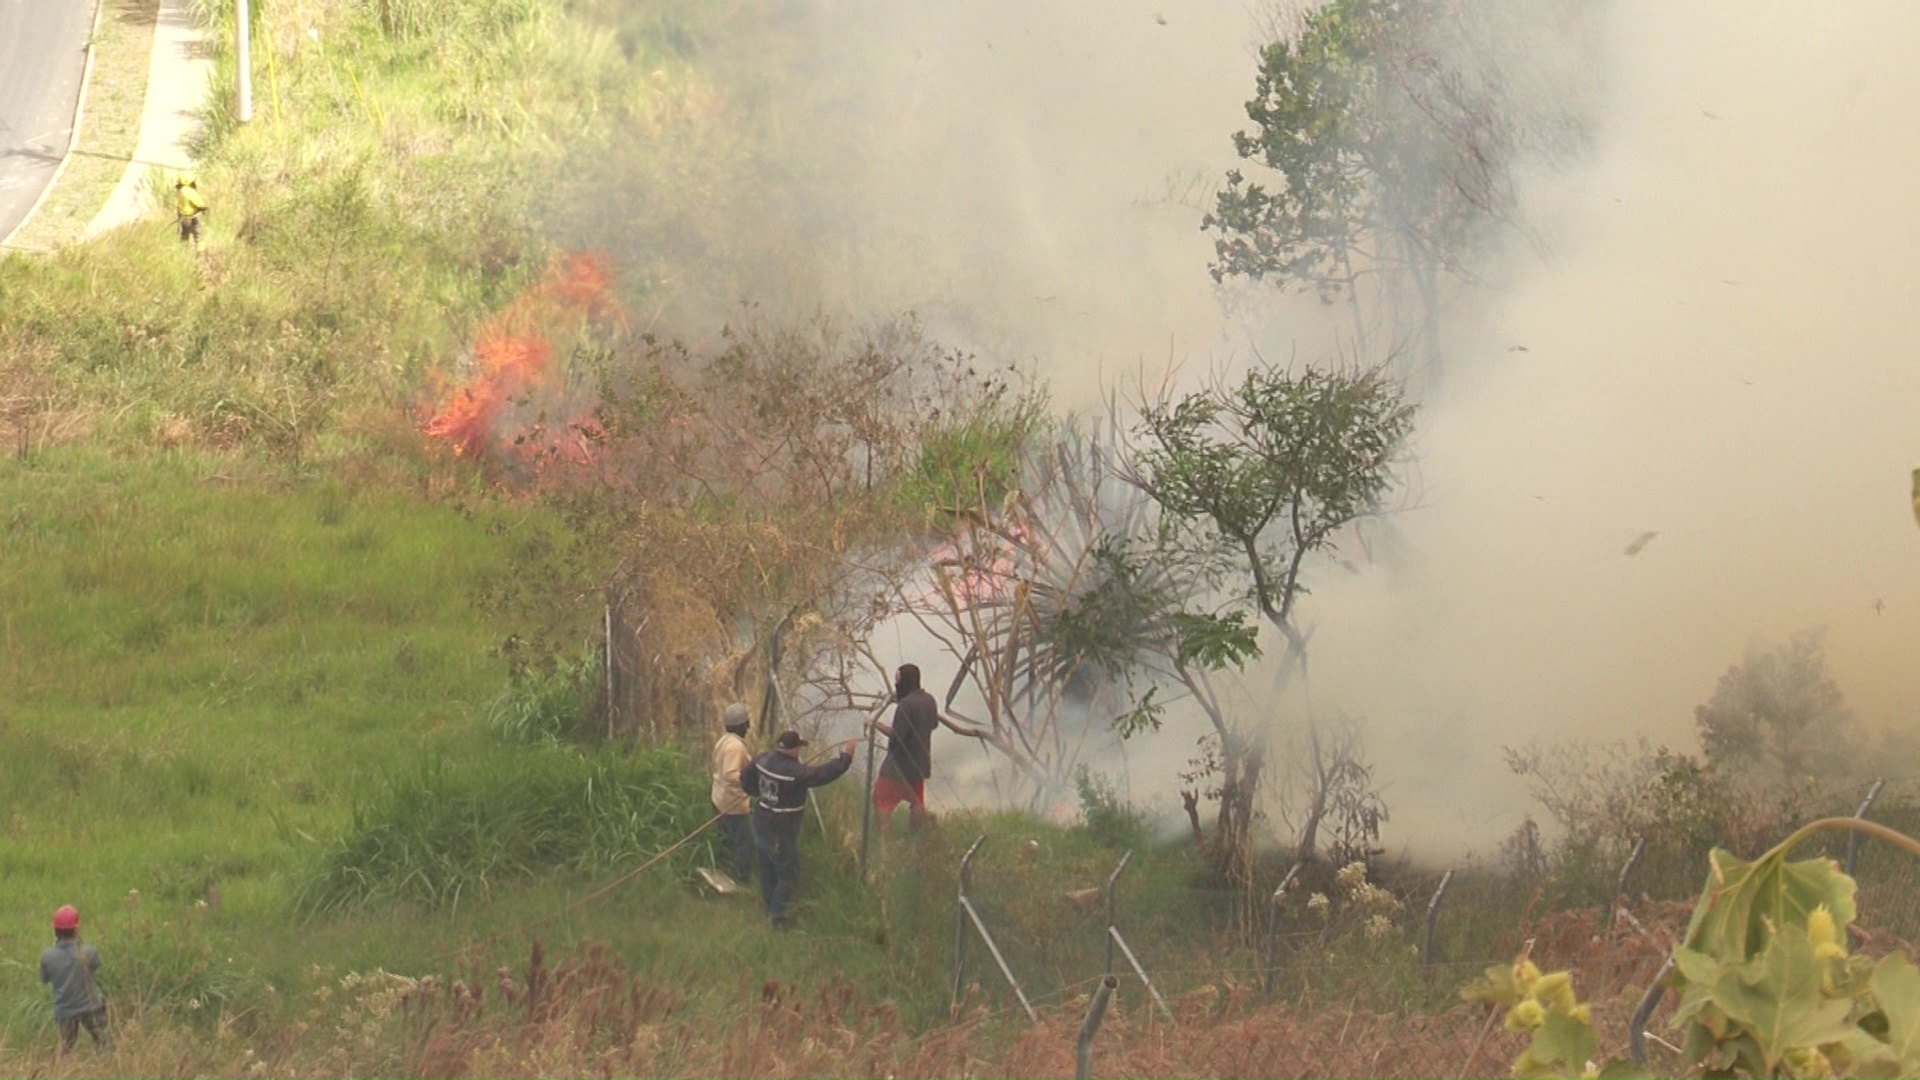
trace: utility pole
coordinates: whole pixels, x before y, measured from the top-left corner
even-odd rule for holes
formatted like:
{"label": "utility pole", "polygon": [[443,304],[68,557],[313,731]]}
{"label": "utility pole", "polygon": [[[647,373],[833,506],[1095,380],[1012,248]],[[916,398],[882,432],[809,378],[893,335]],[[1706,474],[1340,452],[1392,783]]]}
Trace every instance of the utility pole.
{"label": "utility pole", "polygon": [[249,0],[235,0],[238,116],[238,121],[243,124],[252,121],[252,89],[250,63],[250,35]]}

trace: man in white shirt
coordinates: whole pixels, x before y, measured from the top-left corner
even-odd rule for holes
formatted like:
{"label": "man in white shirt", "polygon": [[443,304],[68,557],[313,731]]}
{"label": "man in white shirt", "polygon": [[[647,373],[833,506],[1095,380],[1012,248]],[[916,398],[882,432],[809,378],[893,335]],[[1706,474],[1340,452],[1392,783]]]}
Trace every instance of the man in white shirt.
{"label": "man in white shirt", "polygon": [[751,801],[741,787],[739,774],[752,759],[744,738],[749,729],[749,716],[745,705],[737,702],[727,706],[723,722],[724,732],[714,746],[712,761],[713,769],[711,801],[719,817],[719,825],[731,850],[734,880],[744,886],[752,883],[755,848],[750,821]]}

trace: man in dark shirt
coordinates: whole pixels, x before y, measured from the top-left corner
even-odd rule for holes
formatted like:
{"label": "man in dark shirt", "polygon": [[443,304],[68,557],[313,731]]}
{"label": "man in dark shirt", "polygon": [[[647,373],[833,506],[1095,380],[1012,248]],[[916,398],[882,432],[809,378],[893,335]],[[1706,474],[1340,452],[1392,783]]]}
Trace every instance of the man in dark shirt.
{"label": "man in dark shirt", "polygon": [[740,773],[739,786],[753,802],[751,816],[763,901],[774,928],[787,929],[792,925],[788,909],[798,882],[800,867],[799,843],[809,789],[833,782],[850,768],[855,740],[848,740],[835,758],[817,766],[801,761],[800,751],[808,742],[795,731],[782,732],[774,748],[751,761]]}
{"label": "man in dark shirt", "polygon": [[896,709],[891,725],[875,720],[874,727],[888,738],[887,752],[874,782],[872,797],[874,806],[885,822],[903,801],[910,806],[910,826],[918,828],[929,819],[925,804],[925,782],[931,774],[931,738],[935,728],[945,722],[932,695],[921,687],[921,674],[916,665],[907,662],[896,671],[895,690]]}

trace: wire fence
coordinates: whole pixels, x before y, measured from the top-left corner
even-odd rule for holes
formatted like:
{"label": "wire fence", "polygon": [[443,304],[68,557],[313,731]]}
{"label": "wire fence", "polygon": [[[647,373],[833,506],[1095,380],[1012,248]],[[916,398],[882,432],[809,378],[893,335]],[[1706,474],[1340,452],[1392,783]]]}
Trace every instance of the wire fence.
{"label": "wire fence", "polygon": [[[1431,954],[1425,942],[1423,915],[1397,899],[1399,916],[1374,923],[1308,907],[1311,896],[1292,891],[1248,902],[1247,892],[1127,883],[1123,864],[1084,905],[1057,905],[1055,916],[1038,922],[1022,902],[1020,874],[995,874],[990,840],[975,839],[966,871],[956,875],[953,1001],[956,1018],[984,1012],[1011,1020],[1053,1008],[1085,1011],[1074,1041],[1077,1075],[1098,1075],[1103,1023],[1123,1028],[1107,1035],[1131,1075],[1383,1076],[1490,1075],[1505,1071],[1517,1049],[1513,1039],[1458,999],[1458,989],[1493,963],[1509,962],[1512,955],[1445,956],[1448,936],[1436,933]],[[1209,1044],[1197,1046],[1177,1035],[1179,1028],[1204,1020]],[[1648,949],[1646,975],[1659,964]]]}
{"label": "wire fence", "polygon": [[[1655,1073],[1663,1062],[1645,1060],[1646,1030],[1657,1048],[1671,997],[1661,988],[1666,962],[1708,877],[1708,843],[1661,835],[1638,835],[1617,865],[1590,868],[1605,896],[1597,903],[1555,903],[1504,868],[1477,866],[1393,873],[1391,890],[1327,867],[1292,866],[1278,881],[1249,890],[1214,890],[1127,878],[1128,853],[1097,888],[1079,889],[1050,904],[1032,904],[1033,883],[1023,860],[995,852],[989,835],[981,834],[948,879],[954,917],[952,988],[955,1016],[980,1008],[1027,1014],[1066,1002],[1087,1009],[1075,1045],[1077,1066],[1097,1060],[1101,1025],[1175,1024],[1201,1008],[1218,1017],[1223,999],[1270,1006],[1264,1024],[1285,1016],[1284,1050],[1223,1047],[1215,1075],[1472,1075],[1504,1070],[1516,1050],[1512,1039],[1459,1000],[1458,989],[1490,966],[1508,964],[1525,948],[1545,965],[1573,968],[1584,997],[1593,998],[1604,1047],[1635,1050]],[[1836,832],[1821,835],[1793,853],[1794,858],[1830,857],[1851,871],[1859,886],[1855,934],[1872,949],[1903,948],[1920,938],[1920,862],[1882,843]],[[1920,826],[1920,776],[1874,781],[1806,806],[1807,816],[1861,816],[1909,832]]]}

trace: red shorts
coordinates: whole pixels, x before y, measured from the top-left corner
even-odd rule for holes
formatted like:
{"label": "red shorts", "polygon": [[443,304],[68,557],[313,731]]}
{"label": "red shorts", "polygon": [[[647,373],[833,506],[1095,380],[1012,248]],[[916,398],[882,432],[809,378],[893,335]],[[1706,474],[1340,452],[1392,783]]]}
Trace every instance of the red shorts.
{"label": "red shorts", "polygon": [[883,813],[890,813],[904,801],[918,808],[924,808],[924,780],[917,780],[910,784],[882,774],[875,779],[872,795],[874,807]]}

